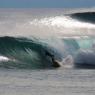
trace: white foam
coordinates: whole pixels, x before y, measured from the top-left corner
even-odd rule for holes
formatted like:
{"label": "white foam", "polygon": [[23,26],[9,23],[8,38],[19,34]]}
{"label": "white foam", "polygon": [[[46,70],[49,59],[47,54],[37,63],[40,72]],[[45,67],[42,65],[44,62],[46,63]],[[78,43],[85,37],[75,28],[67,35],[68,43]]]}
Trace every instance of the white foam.
{"label": "white foam", "polygon": [[88,23],[84,22],[80,22],[80,21],[73,19],[68,16],[54,16],[56,17],[51,17],[45,18],[38,20],[40,19],[36,19],[30,22],[30,24],[35,24],[36,25],[40,24],[49,26],[53,26],[62,27],[62,26],[68,28],[95,28],[95,25],[93,24]]}
{"label": "white foam", "polygon": [[9,58],[4,56],[0,56],[0,62],[6,62],[10,60]]}
{"label": "white foam", "polygon": [[[6,17],[6,19],[2,18],[2,20],[0,22],[0,36],[21,36],[28,37],[33,36],[39,38],[37,37],[46,38],[53,36],[61,37],[64,36],[69,35],[67,36],[75,35],[73,36],[81,35],[85,36],[90,35],[95,35],[95,24],[88,23],[79,21],[71,18],[72,17],[61,15],[57,16],[45,17],[41,18],[37,17],[31,18],[27,16],[24,18],[20,17],[18,18],[14,16],[14,18],[10,17]],[[6,20],[7,19],[9,20]]]}

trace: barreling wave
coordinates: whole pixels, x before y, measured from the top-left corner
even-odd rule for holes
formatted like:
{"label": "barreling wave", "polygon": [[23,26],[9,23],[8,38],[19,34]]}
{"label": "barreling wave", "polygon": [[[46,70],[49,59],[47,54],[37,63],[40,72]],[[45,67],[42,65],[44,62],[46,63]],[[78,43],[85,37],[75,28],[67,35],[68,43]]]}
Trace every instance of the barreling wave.
{"label": "barreling wave", "polygon": [[[0,67],[7,68],[15,68],[32,69],[40,69],[51,68],[53,67],[52,62],[50,57],[46,56],[46,52],[48,52],[53,55],[54,55],[55,59],[58,59],[63,65],[64,66],[69,64],[69,66],[73,64],[70,64],[71,61],[74,61],[75,65],[78,65],[76,66],[86,63],[84,64],[89,64],[89,63],[94,65],[95,64],[94,61],[95,61],[94,58],[94,43],[95,39],[90,37],[86,38],[85,37],[73,38],[61,38],[63,39],[59,40],[63,42],[60,44],[64,44],[64,51],[61,51],[59,45],[56,49],[56,43],[55,45],[53,41],[52,44],[54,44],[54,47],[49,44],[51,43],[45,43],[41,42],[37,39],[34,38],[30,39],[26,38],[22,38],[10,37],[6,36],[4,37],[0,37]],[[72,56],[73,59],[69,59],[72,58],[69,56]],[[56,42],[55,39],[54,41]]]}
{"label": "barreling wave", "polygon": [[[51,68],[53,67],[51,59],[51,57],[47,56],[46,53],[47,52],[54,56],[55,59],[58,60],[63,64],[63,60],[66,64],[66,60],[65,62],[64,59],[68,59],[68,55],[74,55],[73,51],[74,52],[77,51],[80,47],[78,45],[77,41],[74,39],[65,39],[59,40],[63,43],[59,43],[58,42],[58,41],[55,40],[57,39],[50,40],[50,39],[46,41],[45,42],[45,43],[41,41],[38,41],[40,40],[33,37],[32,39],[25,38],[21,38],[5,36],[4,37],[0,37],[0,67],[7,68],[15,68],[32,69],[40,69]],[[59,47],[63,45],[62,44],[64,44],[64,48],[61,50],[62,47]],[[58,47],[56,44],[56,43],[59,45]]]}
{"label": "barreling wave", "polygon": [[[53,64],[51,59],[52,58],[46,55],[47,51],[50,55],[53,55],[55,59],[61,61],[63,57],[63,55],[66,56],[64,51],[66,50],[63,48],[61,47],[63,42],[60,44],[60,42],[58,43],[59,39],[58,41],[55,39],[45,39],[44,38],[45,42],[42,40],[38,39],[34,37],[29,38],[19,37],[20,38],[16,37],[4,36],[5,37],[0,37],[0,67],[7,68],[14,68],[31,69],[38,69],[53,68]],[[57,42],[60,46],[57,46],[56,44]],[[62,48],[62,50],[60,49]]]}
{"label": "barreling wave", "polygon": [[34,39],[35,40],[31,40],[24,38],[17,38],[11,37],[5,36],[7,37],[0,37],[0,67],[9,68],[33,68],[31,69],[38,68],[46,68],[51,66],[52,65],[48,63],[50,63],[49,60],[46,59],[45,54],[45,49],[46,49],[42,44],[38,42]]}
{"label": "barreling wave", "polygon": [[16,11],[0,12],[0,60],[0,67],[9,68],[28,68],[32,69],[39,68],[37,69],[44,68],[52,68],[52,62],[51,57],[46,55],[46,52],[49,52],[51,56],[52,55],[54,56],[55,60],[56,60],[64,65],[69,63],[82,64],[86,63],[87,64],[95,64],[94,58],[95,58],[94,54],[95,50],[94,51],[95,45],[94,46],[95,40],[95,23],[94,25],[95,19],[94,20],[95,13],[93,12],[89,12],[69,14],[63,14],[63,11],[59,11],[62,13],[54,14],[47,14],[48,12],[43,11],[43,13],[39,15],[39,11],[35,10],[35,12],[31,10],[31,12],[27,12],[21,11],[20,12]]}

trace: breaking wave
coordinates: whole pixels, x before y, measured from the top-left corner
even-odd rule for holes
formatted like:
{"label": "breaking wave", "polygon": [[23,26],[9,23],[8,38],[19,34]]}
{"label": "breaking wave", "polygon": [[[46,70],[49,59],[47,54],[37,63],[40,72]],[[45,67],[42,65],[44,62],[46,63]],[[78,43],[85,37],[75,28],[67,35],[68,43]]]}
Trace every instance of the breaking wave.
{"label": "breaking wave", "polygon": [[[86,38],[88,37],[71,38],[64,38],[60,39],[61,43],[62,45],[63,43],[63,47],[61,47],[63,50],[60,49],[60,46],[57,46],[56,48],[56,43],[58,43],[60,45],[56,39],[51,39],[52,43],[51,45],[51,41],[49,44],[49,40],[45,40],[48,42],[46,43],[42,42],[39,40],[34,38],[30,39],[26,38],[17,38],[5,36],[6,37],[0,37],[0,67],[9,68],[22,68],[39,69],[51,68],[53,67],[51,59],[51,58],[52,57],[46,56],[46,52],[48,52],[53,55],[54,55],[55,59],[62,63],[63,65],[64,66],[69,64],[70,65],[74,64],[69,62],[73,62],[79,64],[77,65],[84,64],[89,64],[89,63],[94,65],[95,59],[94,49],[95,47],[95,39],[90,37]],[[72,56],[73,59],[72,60],[70,56]]]}
{"label": "breaking wave", "polygon": [[94,65],[95,59],[95,33],[95,24],[91,22],[94,22],[94,17],[95,13],[94,12],[90,13],[89,12],[69,14],[69,15],[62,14],[58,15],[51,15],[47,16],[47,14],[41,16],[37,15],[38,16],[33,16],[33,14],[29,14],[16,12],[17,13],[13,12],[8,11],[10,12],[1,12],[0,19],[0,67],[9,68],[21,68],[40,69],[51,68],[53,67],[52,63],[52,59],[51,56],[47,56],[46,53],[47,51],[50,55],[54,56],[55,60],[56,60],[64,66],[62,67],[68,66],[66,65],[78,64],[78,65],[82,64],[86,64],[86,65],[90,64]]}

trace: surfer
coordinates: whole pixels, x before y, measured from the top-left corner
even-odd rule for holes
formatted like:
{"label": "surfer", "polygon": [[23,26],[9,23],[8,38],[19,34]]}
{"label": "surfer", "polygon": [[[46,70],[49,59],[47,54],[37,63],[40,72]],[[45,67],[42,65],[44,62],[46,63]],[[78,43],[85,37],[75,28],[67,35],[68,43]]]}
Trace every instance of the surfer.
{"label": "surfer", "polygon": [[54,55],[53,55],[47,51],[45,51],[45,55],[51,57],[52,63],[53,63],[53,67],[57,67],[55,68],[62,66],[59,64],[61,63],[57,61],[54,57]]}

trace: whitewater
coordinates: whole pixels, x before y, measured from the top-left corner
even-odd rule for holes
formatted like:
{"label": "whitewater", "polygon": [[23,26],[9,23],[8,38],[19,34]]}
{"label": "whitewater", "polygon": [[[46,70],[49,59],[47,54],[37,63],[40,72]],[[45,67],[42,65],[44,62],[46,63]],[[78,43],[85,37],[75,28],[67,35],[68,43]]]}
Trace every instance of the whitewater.
{"label": "whitewater", "polygon": [[[62,9],[58,8],[60,9],[0,9],[0,95],[55,95],[90,95],[94,95],[95,91],[95,70],[94,72],[95,66],[95,17],[94,19],[95,13],[95,8],[83,9]],[[52,57],[58,62],[61,64],[61,67],[57,68],[56,69],[53,65]]]}

